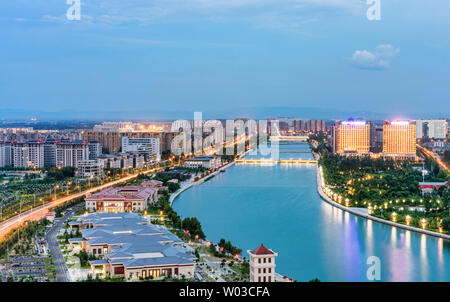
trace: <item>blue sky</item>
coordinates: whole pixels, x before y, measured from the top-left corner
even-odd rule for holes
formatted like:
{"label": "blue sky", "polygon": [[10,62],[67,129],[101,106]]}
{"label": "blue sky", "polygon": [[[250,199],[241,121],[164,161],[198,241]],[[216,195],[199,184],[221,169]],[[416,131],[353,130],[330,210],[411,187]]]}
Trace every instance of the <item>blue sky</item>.
{"label": "blue sky", "polygon": [[246,107],[306,107],[338,109],[344,111],[392,113],[398,115],[450,115],[450,0],[381,0],[381,21],[369,21],[366,17],[367,3],[359,0],[82,0],[81,21],[69,21],[65,16],[68,6],[65,0],[16,0],[0,2],[0,109],[26,109],[40,111],[77,110],[106,111],[199,110],[204,112]]}

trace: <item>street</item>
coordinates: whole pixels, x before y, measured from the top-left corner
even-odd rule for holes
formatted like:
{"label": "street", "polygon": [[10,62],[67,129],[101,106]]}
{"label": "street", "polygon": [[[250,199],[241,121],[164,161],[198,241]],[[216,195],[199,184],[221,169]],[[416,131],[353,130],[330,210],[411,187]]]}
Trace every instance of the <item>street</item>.
{"label": "street", "polygon": [[46,239],[48,244],[49,253],[51,254],[53,263],[55,267],[56,271],[56,281],[61,282],[70,282],[69,273],[65,263],[63,255],[60,249],[58,244],[57,237],[59,230],[63,227],[64,223],[72,218],[75,212],[79,210],[82,206],[77,206],[72,209],[67,210],[65,216],[56,220],[54,225],[46,235]]}
{"label": "street", "polygon": [[[10,231],[20,226],[23,222],[28,220],[33,221],[42,219],[47,214],[50,209],[54,207],[65,203],[73,199],[81,197],[95,192],[127,181],[137,177],[139,174],[133,174],[111,182],[89,189],[80,193],[76,193],[66,196],[44,205],[29,210],[25,212],[11,218],[5,221],[0,224],[0,238],[7,234]],[[141,173],[146,174],[154,172],[154,170],[149,170],[147,171]]]}

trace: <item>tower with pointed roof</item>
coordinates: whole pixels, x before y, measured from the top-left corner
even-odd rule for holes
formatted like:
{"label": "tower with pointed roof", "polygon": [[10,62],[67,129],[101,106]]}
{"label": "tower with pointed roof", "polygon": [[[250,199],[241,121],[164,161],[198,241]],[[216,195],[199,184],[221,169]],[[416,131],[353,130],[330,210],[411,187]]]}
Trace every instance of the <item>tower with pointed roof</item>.
{"label": "tower with pointed roof", "polygon": [[267,248],[262,244],[254,250],[248,250],[247,252],[250,256],[250,282],[274,282],[275,270],[275,258],[278,254]]}

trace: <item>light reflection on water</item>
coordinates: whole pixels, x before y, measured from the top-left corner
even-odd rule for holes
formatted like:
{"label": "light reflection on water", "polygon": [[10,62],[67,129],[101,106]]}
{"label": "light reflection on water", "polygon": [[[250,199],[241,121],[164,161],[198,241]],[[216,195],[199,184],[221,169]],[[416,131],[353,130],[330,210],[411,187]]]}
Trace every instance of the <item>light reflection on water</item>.
{"label": "light reflection on water", "polygon": [[[279,253],[277,260],[277,272],[300,281],[307,281],[316,277],[323,281],[366,281],[367,260],[368,256],[378,256],[381,261],[381,281],[450,281],[450,245],[448,241],[412,232],[371,221],[348,213],[333,207],[320,199],[316,191],[316,167],[311,165],[279,165],[269,166],[247,165],[236,165],[200,186],[196,186],[180,195],[174,204],[174,209],[185,217],[195,216],[199,218],[208,239],[218,243],[221,238],[225,238],[241,248],[247,257],[246,250],[256,248],[261,242]],[[308,150],[307,145],[300,145],[298,150]]]}

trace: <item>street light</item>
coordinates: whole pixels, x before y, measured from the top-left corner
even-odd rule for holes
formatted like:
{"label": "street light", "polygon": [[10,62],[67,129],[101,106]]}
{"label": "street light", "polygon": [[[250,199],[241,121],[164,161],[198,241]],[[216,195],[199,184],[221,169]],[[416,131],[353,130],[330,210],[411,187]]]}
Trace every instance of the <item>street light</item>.
{"label": "street light", "polygon": [[422,228],[425,229],[426,225],[427,221],[426,223],[426,219],[423,218],[421,221]]}
{"label": "street light", "polygon": [[393,223],[394,222],[396,222],[397,217],[397,213],[393,212],[391,216],[392,216]]}
{"label": "street light", "polygon": [[407,226],[408,224],[409,226],[411,219],[410,215],[407,215],[405,221],[406,219]]}
{"label": "street light", "polygon": [[56,185],[54,191],[54,200],[56,200],[56,190],[59,189],[59,185]]}

